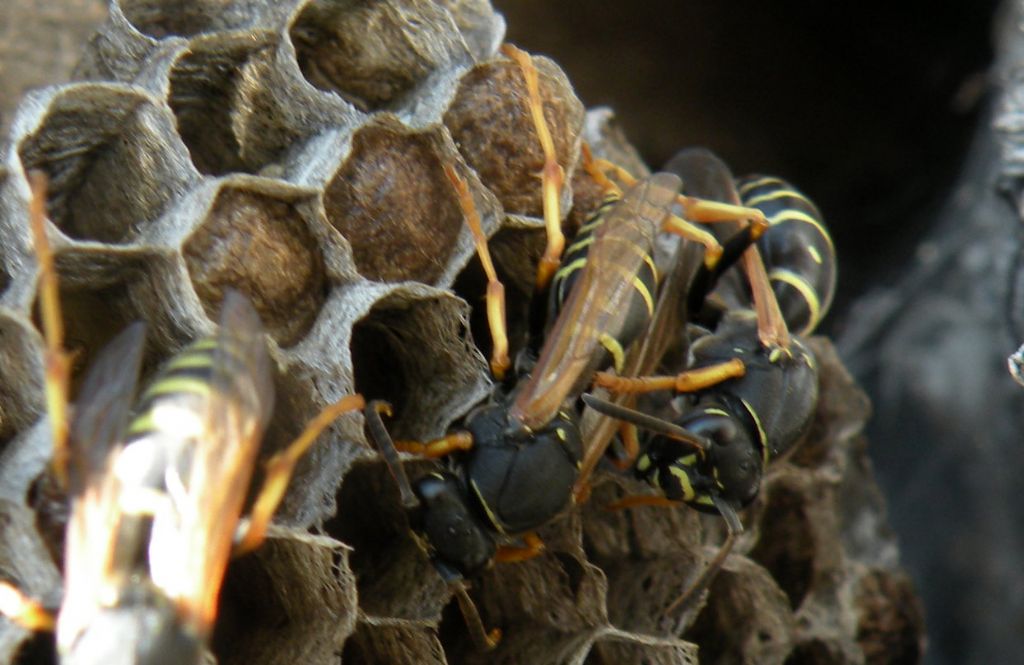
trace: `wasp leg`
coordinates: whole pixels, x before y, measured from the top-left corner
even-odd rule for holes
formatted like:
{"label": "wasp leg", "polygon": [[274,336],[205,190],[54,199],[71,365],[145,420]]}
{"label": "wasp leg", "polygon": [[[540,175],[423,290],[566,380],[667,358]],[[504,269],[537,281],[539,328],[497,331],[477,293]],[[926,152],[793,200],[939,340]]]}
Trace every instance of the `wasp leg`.
{"label": "wasp leg", "polygon": [[607,192],[621,196],[621,188],[607,177],[607,173],[612,173],[628,187],[636,182],[636,178],[623,168],[607,160],[600,158],[594,158],[588,144],[584,142],[581,147],[582,165],[585,170],[592,179]]}
{"label": "wasp leg", "polygon": [[0,613],[15,623],[29,630],[36,631],[54,631],[55,621],[53,614],[47,610],[36,600],[28,597],[21,591],[7,582],[0,582]]}
{"label": "wasp leg", "polygon": [[474,446],[473,436],[468,431],[459,431],[429,442],[420,442],[404,440],[396,441],[394,444],[397,450],[432,459],[443,457],[461,451],[468,451]]}
{"label": "wasp leg", "polygon": [[57,276],[53,255],[45,229],[46,176],[40,172],[32,172],[29,177],[32,192],[29,220],[40,273],[40,312],[46,345],[45,358],[45,392],[53,442],[52,468],[60,487],[67,487],[67,481],[69,452],[67,447],[68,425],[68,400],[71,358],[63,348],[64,336],[63,322],[61,317]]}
{"label": "wasp leg", "polygon": [[490,650],[497,646],[502,636],[502,632],[498,627],[487,631],[485,628],[477,607],[468,594],[465,583],[461,580],[450,581],[449,586],[457,600],[468,630],[477,647],[483,650]]}
{"label": "wasp leg", "polygon": [[790,344],[790,334],[773,289],[768,278],[764,263],[756,246],[750,246],[743,255],[744,268],[751,286],[758,326],[758,333],[761,344],[767,348],[788,348]]}
{"label": "wasp leg", "polygon": [[687,299],[687,312],[692,316],[697,316],[701,311],[708,295],[715,287],[722,274],[739,260],[760,236],[764,229],[758,225],[751,224],[746,226],[727,240],[723,247],[723,255],[716,265],[712,267],[702,264],[698,269],[691,282]]}
{"label": "wasp leg", "polygon": [[672,390],[683,393],[696,392],[734,378],[745,376],[746,366],[740,358],[734,358],[728,361],[700,368],[687,370],[674,376],[622,377],[605,372],[595,373],[594,384],[619,393],[633,393],[650,392],[658,390]]}
{"label": "wasp leg", "polygon": [[519,546],[503,545],[498,547],[495,556],[495,561],[505,563],[526,561],[540,555],[544,551],[545,547],[543,542],[536,533],[531,532],[523,535],[524,546]]}
{"label": "wasp leg", "polygon": [[264,539],[267,527],[286,490],[296,464],[312,445],[323,430],[341,415],[365,407],[365,401],[361,394],[348,395],[336,402],[327,406],[308,423],[302,433],[284,449],[271,457],[266,463],[266,475],[263,486],[257,496],[248,521],[248,526],[243,537],[236,547],[235,554],[243,554],[256,548]]}
{"label": "wasp leg", "polygon": [[720,569],[734,545],[737,538],[743,531],[743,526],[734,508],[718,496],[711,497],[726,523],[728,534],[715,557],[701,573],[695,581],[672,603],[666,609],[663,615],[668,615],[678,608],[687,606],[708,586]]}
{"label": "wasp leg", "polygon": [[445,172],[456,191],[467,223],[473,235],[477,252],[488,280],[488,285],[486,297],[487,315],[493,346],[490,364],[493,375],[500,381],[511,364],[508,355],[509,344],[507,334],[505,296],[504,286],[498,278],[494,266],[480,222],[480,218],[471,194],[465,182],[450,165],[445,165]]}
{"label": "wasp leg", "polygon": [[622,441],[624,449],[624,454],[622,458],[613,461],[613,465],[621,471],[629,470],[632,466],[639,454],[640,446],[636,425],[628,423],[621,423],[619,429],[620,437]]}
{"label": "wasp leg", "polygon": [[546,288],[560,265],[560,260],[565,244],[565,238],[561,228],[561,219],[559,198],[564,182],[564,171],[558,163],[554,144],[544,114],[543,104],[539,93],[538,74],[530,56],[523,51],[509,44],[503,44],[502,53],[516,62],[523,74],[525,81],[529,99],[528,103],[534,126],[545,157],[544,167],[541,173],[543,196],[543,207],[547,239],[546,248],[538,266],[535,289],[539,292]]}

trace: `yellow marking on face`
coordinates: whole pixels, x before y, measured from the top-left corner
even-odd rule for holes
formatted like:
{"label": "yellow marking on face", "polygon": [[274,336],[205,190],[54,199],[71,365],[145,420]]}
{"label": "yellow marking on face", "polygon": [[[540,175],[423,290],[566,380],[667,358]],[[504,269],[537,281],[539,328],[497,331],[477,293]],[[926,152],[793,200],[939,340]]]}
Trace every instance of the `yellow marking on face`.
{"label": "yellow marking on face", "polygon": [[640,472],[646,472],[650,468],[652,463],[650,457],[647,455],[643,455],[636,461],[636,469]]}
{"label": "yellow marking on face", "polygon": [[797,334],[803,335],[807,334],[816,327],[820,320],[821,312],[820,301],[817,294],[808,282],[801,275],[789,270],[778,268],[769,272],[769,281],[785,283],[795,289],[801,296],[806,303],[809,313],[808,322]]}
{"label": "yellow marking on face", "polygon": [[808,246],[807,250],[811,257],[814,262],[820,265],[823,263],[823,260],[820,253],[815,246]]}
{"label": "yellow marking on face", "polygon": [[695,466],[697,462],[697,458],[695,454],[689,454],[678,459],[680,464],[687,466]]}
{"label": "yellow marking on face", "polygon": [[599,343],[611,354],[613,361],[613,365],[617,372],[621,373],[624,366],[625,358],[625,353],[623,348],[619,342],[613,337],[607,333],[603,333],[598,337]]}
{"label": "yellow marking on face", "polygon": [[773,348],[769,354],[769,363],[776,363],[782,355],[780,348]]}
{"label": "yellow marking on face", "polygon": [[555,434],[558,439],[563,442],[567,441],[567,436],[565,430],[561,428],[557,428],[555,431]]}
{"label": "yellow marking on face", "polygon": [[714,502],[711,497],[707,494],[703,494],[696,498],[696,503],[707,506],[714,506]]}
{"label": "yellow marking on face", "polygon": [[695,496],[695,492],[688,475],[684,470],[674,465],[669,467],[670,474],[678,481],[683,491],[683,501],[691,501]]}

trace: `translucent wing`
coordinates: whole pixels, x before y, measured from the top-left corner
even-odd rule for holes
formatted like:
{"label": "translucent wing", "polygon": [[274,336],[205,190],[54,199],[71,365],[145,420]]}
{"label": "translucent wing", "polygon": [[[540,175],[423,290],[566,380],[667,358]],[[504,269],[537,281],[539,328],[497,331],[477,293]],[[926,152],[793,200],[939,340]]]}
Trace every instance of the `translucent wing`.
{"label": "translucent wing", "polygon": [[273,382],[261,321],[249,301],[236,291],[226,292],[209,368],[209,387],[198,410],[199,426],[192,444],[167,473],[167,491],[174,509],[154,519],[150,548],[150,567],[154,582],[176,603],[184,619],[195,627],[201,637],[208,636],[215,618],[217,598],[232,547],[234,535],[273,402]]}
{"label": "translucent wing", "polygon": [[[655,373],[667,351],[682,332],[687,314],[685,310],[685,296],[703,257],[702,247],[695,243],[682,239],[678,243],[672,266],[660,283],[655,312],[645,331],[627,356],[622,376],[647,376]],[[731,172],[726,165],[711,152],[703,149],[691,149],[680,154],[665,167],[683,178],[685,194],[704,199],[732,203],[738,203]],[[616,421],[587,408],[581,424],[587,446],[581,468],[579,485],[585,483],[602,458],[619,425]],[[617,405],[633,408],[638,397],[630,392],[610,395],[610,401]]]}
{"label": "translucent wing", "polygon": [[65,544],[65,593],[57,627],[58,643],[65,651],[94,617],[131,575],[134,556],[143,536],[142,525],[135,520],[125,520],[121,510],[121,483],[113,472],[114,463],[123,449],[123,436],[132,406],[144,346],[145,326],[138,322],[127,328],[102,350],[82,382],[70,429],[69,477],[72,503]]}
{"label": "translucent wing", "polygon": [[537,363],[530,377],[518,394],[510,411],[511,417],[531,429],[539,428],[551,420],[569,395],[580,391],[589,383],[591,375],[604,356],[602,339],[606,336],[616,339],[624,327],[632,299],[636,297],[636,281],[643,262],[652,255],[656,236],[670,211],[681,183],[677,176],[659,173],[637,183],[626,191],[596,233],[583,270],[545,341]]}

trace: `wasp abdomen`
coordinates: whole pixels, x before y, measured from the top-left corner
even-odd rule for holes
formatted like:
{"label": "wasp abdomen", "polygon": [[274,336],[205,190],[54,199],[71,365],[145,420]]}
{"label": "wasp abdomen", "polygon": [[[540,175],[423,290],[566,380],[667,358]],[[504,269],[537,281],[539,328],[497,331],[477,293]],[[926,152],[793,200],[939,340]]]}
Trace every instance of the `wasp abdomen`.
{"label": "wasp abdomen", "polygon": [[788,183],[778,178],[758,175],[737,179],[737,188],[744,205],[762,210],[771,225],[758,242],[768,273],[769,278],[785,319],[795,334],[808,334],[815,328],[830,306],[835,289],[836,275],[835,250],[830,236],[815,204]]}

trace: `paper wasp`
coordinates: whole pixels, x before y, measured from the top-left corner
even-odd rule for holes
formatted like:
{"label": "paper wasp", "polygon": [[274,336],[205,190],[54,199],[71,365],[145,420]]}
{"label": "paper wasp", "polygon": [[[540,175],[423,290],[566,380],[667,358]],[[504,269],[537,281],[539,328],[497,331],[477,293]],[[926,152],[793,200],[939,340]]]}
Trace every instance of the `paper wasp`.
{"label": "paper wasp", "polygon": [[46,385],[54,449],[52,473],[70,497],[71,509],[65,535],[63,600],[56,618],[4,583],[5,614],[34,629],[54,628],[61,662],[200,663],[216,618],[218,595],[229,558],[258,547],[298,460],[335,417],[364,406],[361,395],[348,396],[319,413],[294,442],[268,460],[265,481],[246,520],[242,510],[275,397],[271,362],[259,316],[246,297],[234,291],[225,292],[217,331],[188,345],[163,366],[132,408],[145,345],[145,324],[133,323],[103,348],[84,376],[73,409],[67,405],[70,360],[62,348],[63,333],[53,258],[44,226],[42,179],[34,181],[31,223],[40,271],[40,306],[46,349]]}
{"label": "paper wasp", "polygon": [[[392,442],[378,416],[388,407],[374,404],[366,410],[369,430],[398,484],[414,530],[441,575],[454,589],[476,640],[485,648],[495,645],[496,634],[486,634],[461,582],[496,561],[519,561],[537,555],[543,546],[533,532],[570,507],[584,449],[579,427],[579,397],[590,384],[595,371],[611,364],[619,368],[627,349],[653,315],[658,274],[652,257],[657,233],[667,229],[706,246],[705,266],[714,269],[722,250],[712,234],[671,214],[674,204],[682,204],[686,218],[698,221],[760,220],[750,228],[766,228],[759,210],[679,196],[680,178],[664,172],[639,181],[614,170],[628,185],[622,192],[603,173],[615,168],[584,156],[588,172],[609,191],[605,202],[585,223],[558,269],[564,242],[558,203],[563,177],[545,121],[535,69],[528,55],[507,44],[502,51],[518,64],[524,76],[533,121],[546,158],[541,177],[548,244],[538,266],[535,299],[550,291],[549,321],[536,361],[519,356],[515,376],[505,381],[510,364],[504,318],[504,289],[496,273],[469,186],[451,164],[445,170],[459,199],[487,279],[487,316],[494,345],[490,368],[501,384],[488,402],[467,415],[463,429],[430,443]],[[448,469],[408,481],[395,450],[435,457],[456,453]],[[521,536],[525,546],[497,545],[500,540]]]}
{"label": "paper wasp", "polygon": [[[814,205],[791,187],[779,179],[747,178],[734,183],[728,168],[710,152],[696,148],[679,154],[667,167],[683,176],[691,194],[730,201],[745,193],[743,203],[762,207],[772,225],[757,242],[765,254],[766,274],[783,277],[754,283],[771,284],[769,299],[785,304],[778,321],[785,329],[776,333],[777,344],[765,344],[750,295],[744,288],[728,293],[739,281],[721,285],[726,293],[715,293],[731,304],[714,306],[708,296],[732,260],[748,250],[750,240],[739,235],[725,245],[728,258],[713,269],[698,268],[686,294],[688,317],[710,319],[710,328],[691,343],[684,371],[674,376],[629,378],[600,373],[594,382],[622,395],[667,389],[679,392],[684,400],[672,421],[648,416],[617,403],[585,395],[583,401],[600,412],[649,430],[634,466],[635,474],[662,492],[661,497],[629,497],[617,506],[682,502],[705,512],[720,513],[726,523],[729,535],[715,559],[693,585],[666,611],[671,611],[701,589],[720,566],[743,527],[737,512],[756,498],[765,465],[785,453],[801,440],[809,425],[817,402],[818,381],[815,360],[798,336],[788,334],[788,326],[801,326],[801,334],[807,334],[824,314],[834,290],[835,257],[830,240]],[[667,344],[663,339],[651,339],[647,348],[664,349]],[[653,356],[640,362],[645,370],[659,362]],[[670,335],[671,327],[660,326],[657,335]],[[684,291],[676,286],[677,297]]]}

